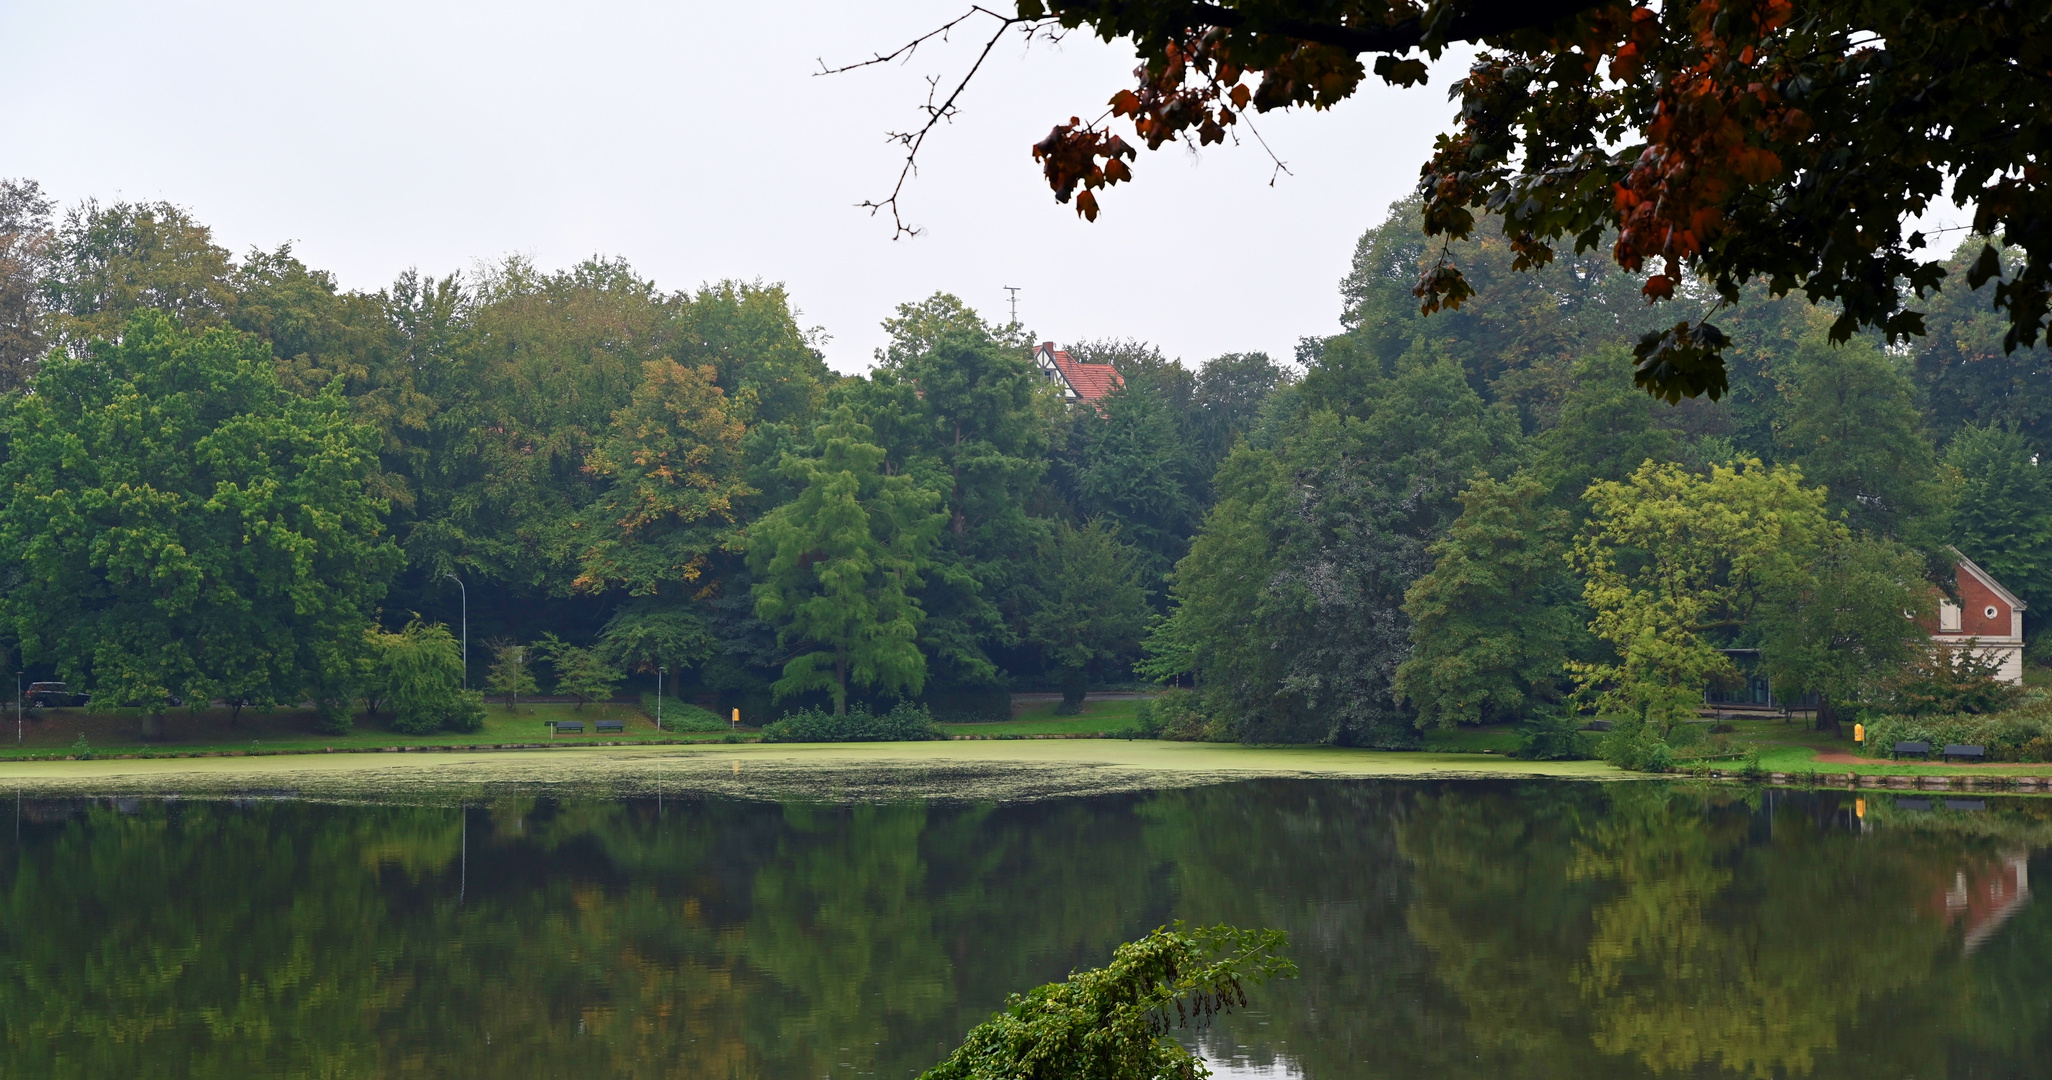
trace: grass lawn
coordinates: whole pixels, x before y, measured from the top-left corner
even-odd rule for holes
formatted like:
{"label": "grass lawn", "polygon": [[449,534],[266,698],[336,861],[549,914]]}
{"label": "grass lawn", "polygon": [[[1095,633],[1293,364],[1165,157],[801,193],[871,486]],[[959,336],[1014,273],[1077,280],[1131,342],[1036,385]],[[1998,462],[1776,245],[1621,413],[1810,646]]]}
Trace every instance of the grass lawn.
{"label": "grass lawn", "polygon": [[1130,730],[1137,725],[1137,710],[1142,701],[1134,699],[1094,700],[1086,698],[1079,716],[1056,716],[1054,710],[1060,702],[1032,703],[1008,721],[946,724],[941,726],[951,735],[1026,735],[1115,733]]}
{"label": "grass lawn", "polygon": [[[12,738],[0,743],[0,759],[65,757],[73,754],[82,735],[93,754],[240,751],[271,752],[378,748],[388,746],[467,746],[551,741],[551,731],[544,721],[577,719],[587,722],[584,735],[560,735],[557,742],[598,741],[592,722],[599,719],[622,720],[624,731],[604,735],[604,742],[665,739],[718,740],[721,732],[659,732],[637,705],[626,703],[576,705],[548,703],[523,704],[512,713],[499,703],[488,704],[483,730],[473,733],[440,732],[414,736],[389,730],[386,719],[359,717],[351,734],[331,735],[319,732],[315,715],[310,710],[279,710],[267,714],[246,708],[237,722],[225,708],[196,712],[180,709],[165,714],[165,739],[148,743],[141,738],[142,714],[133,708],[91,713],[75,709],[46,709],[24,721],[20,746]],[[0,738],[13,733],[0,721]]]}
{"label": "grass lawn", "polygon": [[1743,719],[1731,721],[1734,740],[1740,748],[1753,743],[1761,748],[1761,767],[1768,772],[1882,775],[2052,775],[2052,763],[2021,763],[1986,766],[1957,766],[1911,761],[1900,763],[1880,759],[1850,763],[1815,761],[1819,752],[1840,752],[1866,757],[1868,753],[1861,744],[1852,741],[1850,723],[1845,724],[1840,736],[1814,730],[1809,720]]}
{"label": "grass lawn", "polygon": [[1483,727],[1464,727],[1450,730],[1438,729],[1426,732],[1423,738],[1425,751],[1439,753],[1486,753],[1509,754],[1518,749],[1521,741],[1519,734],[1511,726],[1487,726]]}

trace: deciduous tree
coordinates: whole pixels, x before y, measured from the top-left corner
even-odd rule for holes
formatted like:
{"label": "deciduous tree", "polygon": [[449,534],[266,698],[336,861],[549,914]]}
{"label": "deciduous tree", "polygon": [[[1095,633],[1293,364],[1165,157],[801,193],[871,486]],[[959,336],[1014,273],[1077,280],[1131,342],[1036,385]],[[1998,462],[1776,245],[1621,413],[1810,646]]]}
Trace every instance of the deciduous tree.
{"label": "deciduous tree", "polygon": [[0,393],[21,389],[44,351],[47,334],[42,287],[53,247],[52,213],[54,206],[34,180],[0,180]]}
{"label": "deciduous tree", "polygon": [[1048,524],[1031,510],[1030,499],[1046,471],[1051,430],[1062,406],[1029,358],[1017,327],[990,327],[952,295],[939,294],[919,304],[903,304],[885,326],[892,338],[869,379],[846,387],[847,398],[887,455],[888,469],[939,495],[947,521],[923,573],[917,597],[924,616],[919,641],[941,683],[959,688],[996,685],[1000,672],[991,650],[1016,644],[1013,618],[1028,580],[1026,567]]}
{"label": "deciduous tree", "polygon": [[554,673],[555,693],[575,698],[579,709],[592,701],[605,702],[610,700],[621,679],[621,674],[597,650],[571,645],[550,633],[534,646],[534,651],[549,663]]}
{"label": "deciduous tree", "polygon": [[1134,655],[1148,616],[1145,591],[1141,584],[1137,553],[1122,541],[1115,529],[1103,521],[1092,521],[1079,528],[1062,523],[1051,529],[1035,560],[1036,579],[1031,591],[1031,605],[1025,617],[1026,634],[1062,686],[1062,710],[1072,714],[1080,707],[1093,672],[1102,675],[1105,669]]}
{"label": "deciduous tree", "polygon": [[1439,727],[1521,716],[1532,703],[1558,698],[1578,611],[1565,558],[1569,524],[1566,512],[1544,507],[1545,486],[1522,474],[1503,483],[1482,477],[1461,494],[1462,512],[1444,539],[1432,544],[1433,568],[1406,591],[1404,610],[1411,620],[1411,655],[1396,669],[1395,692],[1417,707],[1420,726]]}
{"label": "deciduous tree", "polygon": [[396,634],[374,633],[367,682],[393,708],[392,728],[403,733],[422,734],[443,730],[470,732],[481,729],[484,715],[482,694],[463,688],[463,665],[459,642],[444,624],[425,624],[416,618]]}
{"label": "deciduous tree", "polygon": [[1655,725],[1662,734],[1696,707],[1707,682],[1735,674],[1731,660],[1719,649],[1752,623],[1767,593],[1807,579],[1812,566],[1827,546],[1844,540],[1844,528],[1827,515],[1823,490],[1804,486],[1798,470],[1746,460],[1712,467],[1705,477],[1678,465],[1648,462],[1624,480],[1599,482],[1587,490],[1592,517],[1571,555],[1586,580],[1583,596],[1594,615],[1589,628],[1618,651],[1616,662],[1577,664],[1578,676],[1588,691],[1602,690],[1602,704]]}
{"label": "deciduous tree", "polygon": [[539,691],[532,671],[530,647],[505,640],[497,640],[488,644],[493,658],[487,677],[487,688],[493,694],[504,698],[508,712],[516,708],[518,696],[525,694],[532,696]]}
{"label": "deciduous tree", "polygon": [[282,392],[267,347],[234,331],[187,332],[162,313],[146,310],[126,322],[118,342],[96,341],[81,355],[52,354],[11,416],[12,454],[0,469],[0,553],[24,572],[1,606],[31,662],[49,665],[102,700],[140,703],[155,733],[172,696],[199,703],[224,695],[293,704],[313,698],[342,725],[370,614],[400,558],[379,521],[383,505],[364,489],[375,460],[375,432],[351,420],[337,390],[305,399]]}
{"label": "deciduous tree", "polygon": [[1937,475],[1935,453],[1915,403],[1912,383],[1898,363],[1864,340],[1833,347],[1819,337],[1810,337],[1783,361],[1778,437],[1790,463],[1799,465],[1807,482],[1825,487],[1831,508],[1844,515],[1851,528],[1883,538],[1935,546],[1943,543],[1946,492]]}
{"label": "deciduous tree", "polygon": [[1925,577],[1925,558],[1918,552],[1871,534],[1858,536],[1830,535],[1804,572],[1772,583],[1760,605],[1748,637],[1760,643],[1762,664],[1783,700],[1797,700],[1805,691],[1819,695],[1814,725],[1820,730],[1839,731],[1842,708],[1882,700],[1884,684],[1905,667],[1923,659],[1930,647],[1927,633],[1913,616],[1930,617],[1935,596]]}

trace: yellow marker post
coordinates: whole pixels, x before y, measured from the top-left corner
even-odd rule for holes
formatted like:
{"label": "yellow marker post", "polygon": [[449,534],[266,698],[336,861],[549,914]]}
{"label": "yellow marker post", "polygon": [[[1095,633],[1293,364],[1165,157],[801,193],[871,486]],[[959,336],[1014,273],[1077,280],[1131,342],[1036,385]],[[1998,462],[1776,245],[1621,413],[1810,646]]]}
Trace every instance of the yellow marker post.
{"label": "yellow marker post", "polygon": [[1863,724],[1854,724],[1853,740],[1857,743],[1863,743],[1865,734]]}
{"label": "yellow marker post", "polygon": [[736,706],[732,711],[732,722],[733,728],[737,730],[740,716],[740,710]]}
{"label": "yellow marker post", "polygon": [[1855,807],[1856,817],[1863,820],[1866,815],[1866,800],[1862,797],[1856,799]]}

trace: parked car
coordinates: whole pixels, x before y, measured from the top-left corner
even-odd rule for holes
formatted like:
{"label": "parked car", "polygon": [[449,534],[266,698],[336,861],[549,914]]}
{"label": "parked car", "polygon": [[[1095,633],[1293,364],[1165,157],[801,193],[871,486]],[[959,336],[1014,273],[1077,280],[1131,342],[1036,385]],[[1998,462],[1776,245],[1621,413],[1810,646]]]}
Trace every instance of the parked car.
{"label": "parked car", "polygon": [[31,707],[43,708],[83,706],[89,701],[89,695],[71,693],[64,682],[33,682],[27,687],[23,697],[24,703]]}

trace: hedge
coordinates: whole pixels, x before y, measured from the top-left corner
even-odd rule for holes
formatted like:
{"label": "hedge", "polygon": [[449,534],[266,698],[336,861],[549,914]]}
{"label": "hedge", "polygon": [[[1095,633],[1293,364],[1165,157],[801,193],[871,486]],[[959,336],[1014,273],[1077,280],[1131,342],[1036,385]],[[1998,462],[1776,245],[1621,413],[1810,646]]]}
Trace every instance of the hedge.
{"label": "hedge", "polygon": [[838,716],[817,708],[804,709],[789,713],[762,729],[763,742],[805,742],[923,741],[946,738],[926,706],[901,702],[885,714],[874,714],[863,704],[849,705],[846,715]]}
{"label": "hedge", "polygon": [[2052,701],[2041,698],[2002,712],[1980,715],[1961,714],[1920,716],[1882,715],[1865,723],[1865,743],[1869,756],[1888,756],[1896,743],[1922,741],[1932,744],[1934,754],[1947,744],[1983,745],[1988,761],[2025,762],[2052,762]]}

